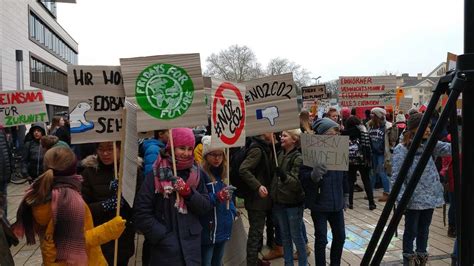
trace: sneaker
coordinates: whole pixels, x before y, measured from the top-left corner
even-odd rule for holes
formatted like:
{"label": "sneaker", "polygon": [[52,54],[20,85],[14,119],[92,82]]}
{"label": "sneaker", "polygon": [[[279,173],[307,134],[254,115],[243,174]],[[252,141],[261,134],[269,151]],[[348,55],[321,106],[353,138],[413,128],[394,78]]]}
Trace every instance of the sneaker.
{"label": "sneaker", "polygon": [[279,258],[283,257],[284,253],[283,251],[283,247],[281,246],[275,245],[275,247],[269,251],[266,255],[263,256],[263,260],[267,260],[265,261],[272,260],[278,258]]}
{"label": "sneaker", "polygon": [[27,182],[28,180],[28,179],[23,177],[19,175],[13,175],[11,178],[10,182],[14,184],[23,184]]}

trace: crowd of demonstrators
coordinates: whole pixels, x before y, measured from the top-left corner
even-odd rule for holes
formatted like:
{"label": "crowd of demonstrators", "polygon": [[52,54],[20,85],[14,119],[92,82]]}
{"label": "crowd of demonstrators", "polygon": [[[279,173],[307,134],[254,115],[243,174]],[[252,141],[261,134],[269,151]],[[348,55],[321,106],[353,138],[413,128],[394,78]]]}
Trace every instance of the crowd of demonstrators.
{"label": "crowd of demonstrators", "polygon": [[[412,265],[413,261],[418,261],[421,265],[425,265],[428,257],[427,249],[429,233],[429,228],[435,208],[440,206],[444,203],[443,190],[439,175],[432,157],[431,156],[407,207],[405,214],[405,228],[403,236],[403,257],[405,265]],[[393,157],[393,170],[392,183],[396,180],[402,164],[407,154],[414,137],[415,133],[419,126],[423,115],[420,113],[414,113],[409,117],[406,130],[400,143],[395,147]],[[407,176],[411,176],[418,162],[425,147],[426,141],[429,137],[431,132],[428,126],[423,136],[423,142],[416,152],[413,164],[410,169]],[[451,154],[451,144],[439,141],[436,145],[433,152],[433,157],[445,156]],[[409,178],[407,178],[402,187],[399,197],[402,195]],[[413,244],[416,239],[416,251]]]}

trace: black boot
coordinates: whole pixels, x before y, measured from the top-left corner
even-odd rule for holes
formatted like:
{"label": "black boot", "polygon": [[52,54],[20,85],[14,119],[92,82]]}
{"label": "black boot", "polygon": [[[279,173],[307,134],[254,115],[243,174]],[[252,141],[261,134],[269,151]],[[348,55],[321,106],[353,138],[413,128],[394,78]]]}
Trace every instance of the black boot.
{"label": "black boot", "polygon": [[414,266],[416,265],[415,262],[416,255],[415,254],[411,254],[403,253],[403,265],[406,266]]}
{"label": "black boot", "polygon": [[428,265],[427,264],[428,258],[428,256],[429,258],[428,253],[417,253],[416,256],[415,261],[415,265],[424,266]]}

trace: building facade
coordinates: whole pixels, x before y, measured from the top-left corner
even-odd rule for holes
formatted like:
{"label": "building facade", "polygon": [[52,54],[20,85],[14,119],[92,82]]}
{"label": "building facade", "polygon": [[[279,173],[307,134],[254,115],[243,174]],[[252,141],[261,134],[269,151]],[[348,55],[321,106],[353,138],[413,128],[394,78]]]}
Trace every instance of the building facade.
{"label": "building facade", "polygon": [[47,1],[39,0],[0,0],[0,45],[1,49],[0,58],[0,90],[33,89],[42,89],[50,118],[54,115],[68,110],[67,65],[78,63],[78,44],[56,20],[56,1],[52,0]]}

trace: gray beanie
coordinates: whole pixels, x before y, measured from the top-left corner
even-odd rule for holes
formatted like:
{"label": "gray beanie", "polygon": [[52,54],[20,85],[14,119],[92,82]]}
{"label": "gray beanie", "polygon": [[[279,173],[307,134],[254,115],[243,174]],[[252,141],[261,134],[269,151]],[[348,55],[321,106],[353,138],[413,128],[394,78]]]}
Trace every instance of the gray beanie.
{"label": "gray beanie", "polygon": [[410,116],[416,113],[419,113],[417,109],[416,108],[412,108],[408,111],[408,115]]}
{"label": "gray beanie", "polygon": [[318,120],[314,123],[313,130],[317,133],[315,134],[321,135],[323,134],[330,129],[335,127],[339,128],[339,124],[328,118],[323,118]]}
{"label": "gray beanie", "polygon": [[423,115],[422,113],[415,113],[411,115],[410,115],[407,122],[407,128],[408,130],[412,130],[418,128],[421,122]]}

